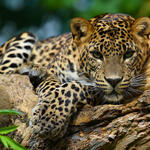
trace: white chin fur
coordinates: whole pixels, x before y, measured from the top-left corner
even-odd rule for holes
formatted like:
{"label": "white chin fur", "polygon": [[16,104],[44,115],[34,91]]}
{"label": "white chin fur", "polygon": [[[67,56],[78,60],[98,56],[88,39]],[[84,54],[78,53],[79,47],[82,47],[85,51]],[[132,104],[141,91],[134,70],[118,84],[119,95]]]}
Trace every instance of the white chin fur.
{"label": "white chin fur", "polygon": [[118,94],[119,95],[114,94],[116,95],[112,94],[114,95],[105,95],[104,98],[105,99],[109,102],[120,102],[123,98],[123,96]]}

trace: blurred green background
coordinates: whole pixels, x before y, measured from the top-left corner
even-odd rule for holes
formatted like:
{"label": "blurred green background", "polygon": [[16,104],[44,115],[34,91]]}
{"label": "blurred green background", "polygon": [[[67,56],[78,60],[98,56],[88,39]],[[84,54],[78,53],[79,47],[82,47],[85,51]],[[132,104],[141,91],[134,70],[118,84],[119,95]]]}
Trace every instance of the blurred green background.
{"label": "blurred green background", "polygon": [[11,37],[19,33],[24,31],[28,31],[32,32],[37,35],[39,39],[42,39],[69,31],[69,23],[72,17],[84,17],[88,19],[99,14],[110,12],[111,13],[124,13],[129,14],[135,17],[144,16],[150,16],[150,0],[0,0],[0,44],[7,40]]}

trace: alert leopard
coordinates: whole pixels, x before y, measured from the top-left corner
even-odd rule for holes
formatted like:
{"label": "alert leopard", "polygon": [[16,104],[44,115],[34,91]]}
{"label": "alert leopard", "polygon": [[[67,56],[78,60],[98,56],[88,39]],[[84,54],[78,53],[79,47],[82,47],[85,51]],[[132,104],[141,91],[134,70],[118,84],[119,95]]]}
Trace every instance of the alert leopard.
{"label": "alert leopard", "polygon": [[36,89],[36,92],[39,98],[39,102],[33,109],[32,116],[30,122],[32,133],[36,136],[44,138],[48,138],[52,140],[56,140],[64,136],[66,132],[72,115],[76,112],[78,108],[84,104],[100,104],[105,102],[112,103],[119,103],[140,94],[145,81],[145,77],[141,75],[143,67],[147,60],[149,55],[150,43],[150,18],[146,17],[143,17],[136,19],[128,15],[122,14],[103,14],[95,17],[89,20],[82,18],[73,18],[70,24],[71,32],[56,37],[52,37],[45,40],[40,41],[31,33],[25,32],[13,38],[2,45],[0,49],[0,73],[2,74],[17,73],[29,75],[31,81]]}

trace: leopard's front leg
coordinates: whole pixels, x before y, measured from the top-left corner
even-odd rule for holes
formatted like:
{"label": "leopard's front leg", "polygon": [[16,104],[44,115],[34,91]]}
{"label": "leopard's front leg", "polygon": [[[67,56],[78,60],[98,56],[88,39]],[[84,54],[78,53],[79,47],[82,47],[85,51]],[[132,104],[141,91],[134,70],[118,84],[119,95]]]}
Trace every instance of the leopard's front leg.
{"label": "leopard's front leg", "polygon": [[70,119],[71,115],[76,112],[76,110],[78,103],[89,103],[90,99],[90,96],[88,92],[88,86],[82,85],[82,84],[75,81],[69,82],[63,84],[59,84],[61,83],[55,79],[49,78],[39,86],[39,88],[37,92],[39,96],[39,102],[35,107],[33,110],[32,117],[30,123],[33,134],[42,137],[48,138],[52,140],[56,140],[64,135],[67,129]]}

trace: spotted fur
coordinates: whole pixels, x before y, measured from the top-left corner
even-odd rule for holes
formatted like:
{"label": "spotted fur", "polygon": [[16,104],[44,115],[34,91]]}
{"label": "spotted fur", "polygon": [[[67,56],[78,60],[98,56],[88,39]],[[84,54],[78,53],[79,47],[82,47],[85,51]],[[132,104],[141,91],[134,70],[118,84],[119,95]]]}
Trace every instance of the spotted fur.
{"label": "spotted fur", "polygon": [[76,112],[78,107],[86,103],[91,104],[95,103],[97,104],[105,102],[119,102],[133,96],[141,93],[140,87],[144,85],[144,78],[141,74],[143,66],[149,56],[150,42],[150,19],[147,17],[143,17],[135,20],[134,18],[128,15],[120,14],[103,14],[95,17],[89,20],[89,21],[83,18],[76,18],[71,21],[71,33],[64,34],[56,37],[52,37],[42,41],[37,41],[35,36],[30,33],[23,33],[18,36],[14,37],[9,41],[0,47],[0,73],[14,73],[27,74],[29,75],[39,97],[39,103],[33,108],[32,117],[30,123],[31,128],[34,135],[55,140],[63,136],[66,132],[71,116]]}

